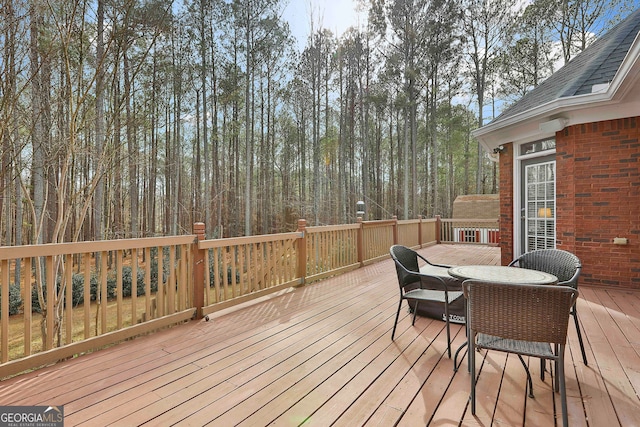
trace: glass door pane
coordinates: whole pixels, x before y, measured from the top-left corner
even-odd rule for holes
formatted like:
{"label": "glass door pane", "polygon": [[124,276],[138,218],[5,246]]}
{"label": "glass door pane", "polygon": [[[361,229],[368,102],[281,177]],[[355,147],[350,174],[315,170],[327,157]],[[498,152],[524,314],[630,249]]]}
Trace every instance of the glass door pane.
{"label": "glass door pane", "polygon": [[538,249],[555,248],[556,237],[555,216],[555,161],[526,165],[524,173],[525,180],[524,185],[525,207],[524,211],[525,217],[525,251],[530,251]]}

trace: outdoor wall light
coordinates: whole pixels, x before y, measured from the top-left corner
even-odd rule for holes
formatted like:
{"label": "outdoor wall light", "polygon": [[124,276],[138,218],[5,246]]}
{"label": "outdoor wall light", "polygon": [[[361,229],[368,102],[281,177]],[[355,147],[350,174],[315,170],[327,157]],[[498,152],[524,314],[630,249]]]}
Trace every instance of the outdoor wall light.
{"label": "outdoor wall light", "polygon": [[564,129],[569,121],[565,118],[555,118],[557,119],[550,120],[546,122],[539,123],[539,131],[546,133],[555,133]]}
{"label": "outdoor wall light", "polygon": [[493,153],[496,154],[502,153],[506,151],[506,148],[502,145],[499,146],[493,149]]}

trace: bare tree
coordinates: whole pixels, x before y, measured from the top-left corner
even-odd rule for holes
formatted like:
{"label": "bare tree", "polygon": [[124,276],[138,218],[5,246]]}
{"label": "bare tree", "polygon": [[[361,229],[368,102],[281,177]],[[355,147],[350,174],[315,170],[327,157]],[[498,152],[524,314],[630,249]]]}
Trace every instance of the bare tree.
{"label": "bare tree", "polygon": [[[468,43],[468,54],[470,61],[470,74],[473,90],[478,102],[478,127],[484,125],[484,118],[485,96],[487,92],[488,79],[491,75],[491,70],[495,65],[495,59],[504,47],[503,43],[507,28],[512,18],[511,3],[504,0],[464,0],[462,3],[464,32]],[[483,153],[481,147],[478,143],[477,150],[476,193],[483,193]]]}

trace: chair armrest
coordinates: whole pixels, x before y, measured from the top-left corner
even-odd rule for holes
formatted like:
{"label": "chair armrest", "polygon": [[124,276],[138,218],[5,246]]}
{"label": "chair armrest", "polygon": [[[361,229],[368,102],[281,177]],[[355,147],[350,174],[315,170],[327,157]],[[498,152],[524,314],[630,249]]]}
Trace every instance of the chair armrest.
{"label": "chair armrest", "polygon": [[449,265],[436,264],[431,262],[424,257],[418,253],[416,251],[417,256],[428,264],[433,266],[445,268],[451,268],[451,266]]}
{"label": "chair armrest", "polygon": [[582,266],[576,268],[576,270],[574,274],[569,280],[565,281],[558,282],[558,285],[561,285],[570,286],[574,288],[577,288],[578,284],[578,278],[580,274]]}
{"label": "chair armrest", "polygon": [[[437,276],[411,271],[405,268],[405,266],[400,263],[395,261],[396,266],[402,269],[406,273],[408,277],[413,277],[419,279],[419,288],[424,289],[438,289],[443,290],[446,292],[448,291],[448,287],[443,279]],[[423,285],[425,281],[438,284],[438,287],[425,288]],[[418,283],[417,279],[414,283]]]}

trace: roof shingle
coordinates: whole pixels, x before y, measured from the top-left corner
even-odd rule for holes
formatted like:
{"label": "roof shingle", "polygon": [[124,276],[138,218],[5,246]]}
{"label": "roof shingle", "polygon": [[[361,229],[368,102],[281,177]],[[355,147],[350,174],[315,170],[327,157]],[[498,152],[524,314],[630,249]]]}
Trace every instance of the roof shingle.
{"label": "roof shingle", "polygon": [[499,121],[529,110],[561,98],[587,94],[592,93],[593,85],[607,84],[611,82],[640,30],[640,9],[638,9],[593,43],[568,63],[539,85],[499,115],[494,121]]}

